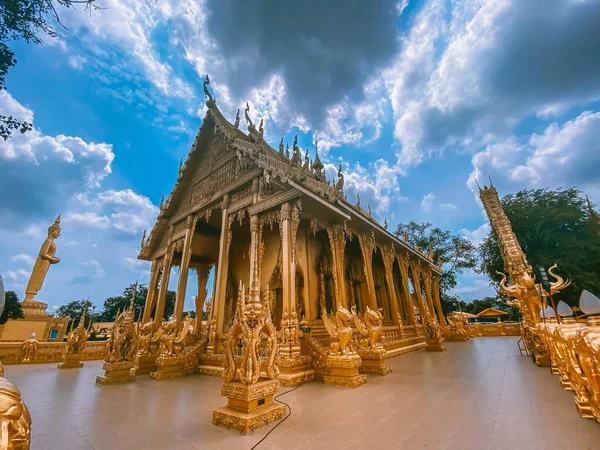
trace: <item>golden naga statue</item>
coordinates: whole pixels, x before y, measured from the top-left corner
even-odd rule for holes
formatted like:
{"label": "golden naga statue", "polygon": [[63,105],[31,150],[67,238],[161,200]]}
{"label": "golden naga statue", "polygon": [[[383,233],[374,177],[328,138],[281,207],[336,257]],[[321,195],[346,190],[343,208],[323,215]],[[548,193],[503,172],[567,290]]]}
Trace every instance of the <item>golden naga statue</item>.
{"label": "golden naga statue", "polygon": [[22,345],[21,350],[23,357],[21,361],[23,363],[27,363],[32,362],[35,358],[36,353],[39,346],[39,342],[36,338],[36,334],[37,333],[33,332],[28,340],[24,341]]}
{"label": "golden naga statue", "polygon": [[[153,339],[155,326],[154,321],[151,320],[139,327],[138,348],[138,355],[148,355],[153,353]],[[159,341],[154,341],[157,343]]]}
{"label": "golden naga statue", "polygon": [[381,311],[374,311],[367,306],[366,312],[363,314],[362,318],[357,314],[355,306],[352,306],[351,310],[355,326],[361,336],[366,336],[366,340],[359,340],[361,349],[365,349],[369,351],[380,351],[385,349],[382,342],[383,334],[383,316]]}
{"label": "golden naga statue", "polygon": [[56,252],[56,247],[53,241],[60,236],[60,214],[48,230],[48,236],[42,245],[31,273],[31,275],[25,291],[26,295],[24,301],[29,301],[34,300],[35,295],[41,290],[44,281],[49,268],[51,264],[56,264],[60,262],[60,258],[54,256]]}
{"label": "golden naga statue", "polygon": [[583,401],[588,403],[587,417],[593,417],[600,423],[600,320],[600,316],[595,317],[591,317],[588,321],[589,326],[578,330],[575,339],[575,347],[577,356],[583,377],[579,380],[578,393]]}
{"label": "golden naga statue", "polygon": [[279,376],[279,368],[277,364],[278,346],[276,329],[272,322],[269,304],[269,288],[268,285],[262,302],[260,301],[257,281],[253,280],[247,302],[243,285],[240,280],[238,295],[238,305],[233,324],[229,331],[227,341],[223,377],[228,382],[235,380],[238,375],[236,363],[233,354],[233,350],[241,339],[242,343],[242,355],[239,370],[239,377],[242,384],[249,385],[259,381],[261,369],[261,359],[259,352],[264,335],[268,340],[268,346],[270,353],[266,369],[267,378],[274,380]]}
{"label": "golden naga statue", "polygon": [[105,359],[106,363],[113,363],[130,361],[134,361],[136,355],[138,344],[138,337],[137,328],[134,322],[133,305],[134,294],[130,308],[118,315],[112,328],[110,337],[107,344],[107,353]]}
{"label": "golden naga statue", "polygon": [[175,319],[171,321],[163,323],[161,327],[162,332],[160,336],[159,355],[165,357],[180,356],[184,354],[185,348],[185,339],[190,332],[193,319],[187,317],[179,326]]}
{"label": "golden naga statue", "polygon": [[325,309],[322,312],[322,318],[326,329],[331,338],[331,341],[329,350],[330,354],[352,355],[357,354],[352,345],[353,331],[350,324],[353,322],[353,314],[340,304],[338,304],[337,311],[335,315],[335,323],[330,320]]}
{"label": "golden naga statue", "polygon": [[69,334],[67,338],[67,355],[74,354],[78,354],[82,353],[85,349],[89,335],[88,331],[85,328],[86,307],[84,307],[82,314],[77,327],[73,330]]}
{"label": "golden naga statue", "polygon": [[20,449],[25,450],[30,448],[31,419],[29,411],[22,399],[18,388],[4,377],[4,369],[0,362],[0,449]]}

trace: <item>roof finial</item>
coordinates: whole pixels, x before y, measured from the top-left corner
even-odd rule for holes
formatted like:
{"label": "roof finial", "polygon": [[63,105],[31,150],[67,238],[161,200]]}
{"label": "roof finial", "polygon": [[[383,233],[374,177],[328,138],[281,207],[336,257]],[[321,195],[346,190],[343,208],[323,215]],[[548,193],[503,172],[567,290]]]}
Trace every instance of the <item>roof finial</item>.
{"label": "roof finial", "polygon": [[208,89],[208,86],[210,82],[208,74],[207,73],[203,86],[205,98],[208,97],[210,102],[216,103],[213,98]]}
{"label": "roof finial", "polygon": [[146,233],[147,233],[146,229],[144,229],[142,238],[141,243],[141,248],[143,248],[145,244],[146,238]]}
{"label": "roof finial", "polygon": [[288,160],[290,157],[289,145],[287,142],[286,144],[285,156]]}
{"label": "roof finial", "polygon": [[342,170],[342,165],[340,164],[339,166],[337,176],[338,174],[338,180],[335,186],[335,188],[338,192],[342,192],[343,191],[344,181],[344,176]]}
{"label": "roof finial", "polygon": [[310,170],[310,162],[308,149],[306,149],[304,160],[303,169],[308,170]]}
{"label": "roof finial", "polygon": [[135,299],[137,292],[138,285],[138,281],[137,279],[134,287],[130,305],[129,310],[133,312],[134,305]]}
{"label": "roof finial", "polygon": [[493,186],[491,176],[489,176],[490,186],[491,189]]}
{"label": "roof finial", "polygon": [[384,218],[384,229],[387,230],[388,226],[387,218]]}
{"label": "roof finial", "polygon": [[283,140],[284,140],[282,136],[279,146],[279,154],[283,156],[284,154],[284,147]]}
{"label": "roof finial", "polygon": [[238,107],[235,119],[234,128],[237,129],[239,128],[240,114],[240,110]]}
{"label": "roof finial", "polygon": [[360,196],[358,192],[357,193],[357,201],[356,206],[360,208],[361,207]]}
{"label": "roof finial", "polygon": [[245,112],[245,116],[246,120],[249,124],[250,126],[254,127],[252,120],[251,120],[249,115],[250,109],[250,108],[248,101],[246,107]]}
{"label": "roof finial", "polygon": [[264,120],[262,117],[259,126],[259,134],[260,138],[262,138],[264,134]]}
{"label": "roof finial", "polygon": [[163,192],[161,199],[159,209],[163,210],[162,209],[164,205],[164,203],[165,197]]}
{"label": "roof finial", "polygon": [[179,170],[179,175],[181,175],[183,166],[183,160],[184,159],[180,158],[180,162],[178,172]]}
{"label": "roof finial", "polygon": [[477,186],[481,192],[482,189],[478,182],[477,178],[475,178],[475,183],[476,181]]}

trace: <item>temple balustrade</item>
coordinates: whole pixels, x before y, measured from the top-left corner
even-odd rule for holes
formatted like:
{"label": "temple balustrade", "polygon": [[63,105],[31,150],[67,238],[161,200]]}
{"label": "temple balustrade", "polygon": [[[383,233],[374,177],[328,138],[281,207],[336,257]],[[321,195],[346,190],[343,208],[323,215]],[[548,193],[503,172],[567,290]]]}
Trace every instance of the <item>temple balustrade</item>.
{"label": "temple balustrade", "polygon": [[[63,361],[67,348],[67,342],[38,342],[33,351],[31,356],[25,363],[44,363],[59,362]],[[0,342],[0,360],[4,364],[10,365],[13,364],[22,364],[25,356],[24,351],[24,342],[19,341],[15,342],[5,341],[7,342]],[[103,359],[106,353],[106,349],[107,341],[88,341],[82,355],[81,360],[99,360]]]}

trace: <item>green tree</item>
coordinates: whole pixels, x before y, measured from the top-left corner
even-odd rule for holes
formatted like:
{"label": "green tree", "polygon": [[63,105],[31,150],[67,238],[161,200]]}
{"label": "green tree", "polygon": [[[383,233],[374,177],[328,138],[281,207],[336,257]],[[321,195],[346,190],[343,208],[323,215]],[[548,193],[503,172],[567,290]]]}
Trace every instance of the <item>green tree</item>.
{"label": "green tree", "polygon": [[[110,297],[104,301],[103,310],[100,316],[99,321],[110,322],[115,321],[118,312],[129,308],[134,291],[135,285],[133,283],[124,290],[122,295]],[[135,296],[134,305],[134,312],[136,319],[141,316],[145,303],[147,295],[147,285],[139,285]],[[167,320],[171,318],[174,312],[176,295],[175,291],[168,291],[166,296],[165,307],[163,318]],[[155,306],[151,314],[154,315]]]}
{"label": "green tree", "polygon": [[21,319],[25,317],[22,310],[22,305],[14,291],[5,291],[5,305],[4,310],[0,318],[0,324],[5,324],[8,319]]}
{"label": "green tree", "polygon": [[460,300],[457,296],[449,296],[448,291],[457,285],[457,276],[466,270],[477,267],[477,249],[470,241],[459,235],[453,235],[450,231],[446,231],[427,222],[419,223],[412,221],[406,224],[398,224],[395,235],[402,239],[406,238],[409,245],[420,248],[425,253],[432,251],[434,261],[443,263],[443,273],[440,278],[440,301],[444,314],[456,310]]}
{"label": "green tree", "polygon": [[92,321],[97,321],[98,315],[95,311],[95,304],[94,306],[90,300],[75,300],[63,305],[59,306],[55,313],[56,316],[64,318],[67,317],[69,318],[68,328],[71,329],[79,324],[79,321],[85,306],[86,309],[86,316],[84,326],[87,328]]}
{"label": "green tree", "polygon": [[[575,188],[551,190],[547,189],[524,190],[506,196],[500,200],[529,264],[533,266],[541,264],[547,269],[557,263],[556,273],[572,280],[572,285],[556,296],[556,301],[561,299],[572,306],[577,304],[583,288],[597,294],[600,290],[600,219],[581,191]],[[497,272],[505,272],[504,264],[495,235],[492,230],[480,246],[481,265],[477,271],[488,276],[496,283],[502,278]]]}
{"label": "green tree", "polygon": [[[14,53],[8,46],[9,41],[22,40],[28,43],[42,44],[42,36],[56,37],[56,32],[46,19],[49,15],[54,17],[54,21],[66,29],[60,21],[57,8],[73,8],[78,5],[83,6],[85,10],[91,12],[92,9],[97,9],[96,0],[0,0],[0,90],[5,89],[5,79],[9,69],[17,63]],[[5,141],[16,129],[23,133],[32,130],[32,124],[0,113],[0,135]]]}

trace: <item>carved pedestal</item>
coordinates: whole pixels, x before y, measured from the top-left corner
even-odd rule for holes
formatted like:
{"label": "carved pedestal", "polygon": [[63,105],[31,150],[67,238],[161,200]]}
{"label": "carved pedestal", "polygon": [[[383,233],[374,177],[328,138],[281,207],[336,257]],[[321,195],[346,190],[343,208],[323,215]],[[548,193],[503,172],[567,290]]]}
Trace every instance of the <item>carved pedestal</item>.
{"label": "carved pedestal", "polygon": [[588,418],[593,419],[594,417],[593,411],[588,400],[587,399],[583,399],[577,396],[575,398],[575,403],[578,411],[583,418]]}
{"label": "carved pedestal", "polygon": [[135,372],[134,361],[124,361],[126,362],[108,363],[104,363],[103,368],[105,371],[105,376],[96,376],[96,383],[105,385],[107,384],[126,383],[135,381],[136,376]]}
{"label": "carved pedestal", "polygon": [[367,381],[367,376],[358,372],[361,365],[361,357],[356,353],[355,355],[328,355],[326,363],[326,373],[324,376],[324,382],[327,384],[354,388],[366,383]]}
{"label": "carved pedestal", "polygon": [[221,395],[228,397],[228,406],[213,410],[213,424],[237,430],[242,434],[246,434],[261,427],[284,417],[286,413],[286,406],[273,400],[274,394],[279,390],[279,380],[259,380],[256,384],[246,385],[238,381],[229,382],[225,381],[222,386]]}
{"label": "carved pedestal", "polygon": [[158,356],[157,354],[146,354],[144,355],[138,355],[135,361],[135,365],[136,375],[146,375],[156,371],[157,369],[156,361]]}
{"label": "carved pedestal", "polygon": [[58,364],[57,368],[61,369],[72,368],[78,368],[83,367],[84,364],[81,361],[82,355],[79,353],[75,354],[66,354],[64,359],[63,362]]}
{"label": "carved pedestal", "polygon": [[360,373],[370,373],[384,376],[392,372],[392,367],[386,364],[385,359],[386,355],[386,351],[382,349],[378,351],[364,351],[360,353],[361,358],[362,362],[360,369]]}
{"label": "carved pedestal", "polygon": [[425,350],[428,351],[445,351],[446,349],[441,340],[437,340],[427,339],[426,344]]}
{"label": "carved pedestal", "polygon": [[156,371],[150,373],[150,378],[158,381],[183,376],[189,374],[185,369],[185,358],[184,354],[179,356],[168,357],[160,355],[156,361]]}
{"label": "carved pedestal", "polygon": [[211,353],[205,353],[200,356],[200,360],[195,372],[202,375],[205,375],[221,377],[223,373],[223,367],[224,355]]}
{"label": "carved pedestal", "polygon": [[278,378],[281,385],[290,387],[297,386],[303,383],[313,381],[315,372],[312,366],[312,360],[311,356],[299,356],[295,358],[291,358],[279,359],[280,374]]}

